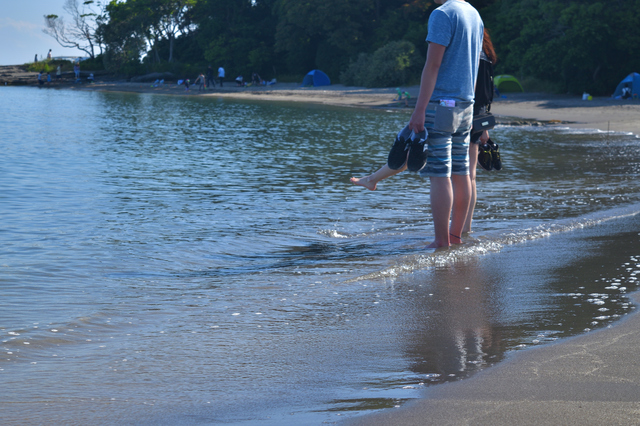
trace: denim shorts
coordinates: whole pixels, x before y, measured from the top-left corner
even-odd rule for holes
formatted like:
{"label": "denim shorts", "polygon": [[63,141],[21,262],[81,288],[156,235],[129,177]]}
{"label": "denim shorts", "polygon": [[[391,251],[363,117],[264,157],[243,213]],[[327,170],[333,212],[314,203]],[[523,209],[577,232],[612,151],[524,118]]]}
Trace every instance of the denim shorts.
{"label": "denim shorts", "polygon": [[425,114],[425,127],[428,131],[427,164],[419,173],[424,177],[449,177],[453,174],[458,175],[469,175],[469,150],[470,134],[473,118],[473,102],[457,102],[454,113],[452,111],[453,120],[444,120],[448,124],[443,125],[441,110],[438,110],[438,120],[436,112],[439,107],[439,101],[430,101]]}

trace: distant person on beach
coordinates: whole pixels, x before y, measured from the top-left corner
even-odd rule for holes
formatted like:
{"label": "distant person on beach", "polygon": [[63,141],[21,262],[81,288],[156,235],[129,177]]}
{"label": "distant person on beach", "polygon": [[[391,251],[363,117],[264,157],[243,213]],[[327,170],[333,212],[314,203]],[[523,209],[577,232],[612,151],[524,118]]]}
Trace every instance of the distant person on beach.
{"label": "distant person on beach", "polygon": [[223,67],[221,67],[223,66],[219,67],[218,72],[219,84],[221,88],[223,86],[223,82],[225,75],[225,71]]}
{"label": "distant person on beach", "polygon": [[47,60],[51,60],[52,58],[52,51],[50,48],[47,55]]}
{"label": "distant person on beach", "polygon": [[206,87],[209,88],[215,87],[214,75],[212,74],[214,73],[213,69],[211,65],[208,66],[206,77]]}
{"label": "distant person on beach", "polygon": [[255,85],[260,85],[261,83],[261,78],[257,72],[254,72],[252,75],[252,84]]}
{"label": "distant person on beach", "polygon": [[76,62],[74,65],[74,71],[76,82],[80,79],[80,67],[79,62]]}
{"label": "distant person on beach", "polygon": [[440,6],[431,13],[428,23],[428,51],[415,108],[408,125],[397,136],[390,153],[388,163],[373,174],[362,178],[351,178],[352,183],[374,191],[379,181],[408,169],[430,178],[430,195],[435,234],[435,240],[427,247],[436,248],[462,243],[461,235],[470,201],[471,189],[469,174],[469,135],[472,123],[474,90],[482,47],[483,23],[476,9],[464,0],[434,0]]}
{"label": "distant person on beach", "polygon": [[38,61],[38,56],[39,55],[35,54],[34,61],[34,63],[37,63]]}
{"label": "distant person on beach", "polygon": [[[489,33],[485,27],[483,38],[483,46],[480,58],[480,63],[476,85],[474,107],[473,106],[474,117],[490,111],[490,107],[493,99],[494,88],[493,79],[493,67],[497,61],[497,57]],[[476,179],[476,170],[478,163],[479,146],[486,143],[490,140],[488,130],[483,130],[474,132],[473,128],[470,136],[469,155],[469,168],[471,188],[471,197],[463,232],[470,232],[477,198]]]}
{"label": "distant person on beach", "polygon": [[403,95],[403,91],[399,88],[396,88],[397,96],[392,100],[394,101],[398,101],[402,100]]}
{"label": "distant person on beach", "polygon": [[622,89],[622,99],[627,99],[631,98],[631,90],[628,83],[625,83],[624,87]]}
{"label": "distant person on beach", "polygon": [[51,76],[49,72],[47,72],[47,77],[46,82],[47,80],[47,85],[49,85],[52,81]]}
{"label": "distant person on beach", "polygon": [[58,65],[56,72],[56,79],[57,81],[61,79],[61,65]]}
{"label": "distant person on beach", "polygon": [[242,75],[238,75],[235,80],[237,85],[237,86],[242,87],[244,86],[244,80]]}
{"label": "distant person on beach", "polygon": [[411,97],[410,93],[407,91],[405,91],[403,92],[404,96],[404,100],[405,106],[409,107],[409,101]]}
{"label": "distant person on beach", "polygon": [[194,84],[198,85],[198,91],[204,91],[205,82],[205,78],[204,74],[201,73],[197,78],[194,83]]}
{"label": "distant person on beach", "polygon": [[39,86],[42,86],[44,83],[42,72],[39,72],[37,78],[37,79]]}

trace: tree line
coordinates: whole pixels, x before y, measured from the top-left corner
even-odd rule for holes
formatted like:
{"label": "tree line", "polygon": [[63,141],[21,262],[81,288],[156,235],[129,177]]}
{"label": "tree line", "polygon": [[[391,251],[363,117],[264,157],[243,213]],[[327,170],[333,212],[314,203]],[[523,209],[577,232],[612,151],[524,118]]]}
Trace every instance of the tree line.
{"label": "tree line", "polygon": [[[45,15],[45,31],[67,47],[78,47],[101,62],[107,69],[129,75],[155,71],[202,70],[208,65],[225,67],[230,75],[259,73],[264,79],[276,78],[280,81],[299,81],[308,70],[320,69],[327,73],[333,82],[369,86],[393,86],[417,83],[426,53],[429,14],[440,5],[424,0],[114,0],[106,3],[77,0],[66,0],[65,9],[73,19],[68,26],[59,15]],[[498,57],[496,74],[513,74],[523,81],[536,82],[549,90],[566,93],[610,94],[620,80],[630,72],[640,71],[640,58],[635,47],[640,41],[640,0],[468,0],[480,13],[491,34]]]}

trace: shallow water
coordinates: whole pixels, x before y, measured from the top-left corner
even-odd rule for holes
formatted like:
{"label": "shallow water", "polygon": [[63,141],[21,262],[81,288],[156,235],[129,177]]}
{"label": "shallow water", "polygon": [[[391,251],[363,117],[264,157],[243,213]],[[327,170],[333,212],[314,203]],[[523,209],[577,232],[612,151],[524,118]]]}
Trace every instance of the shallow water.
{"label": "shallow water", "polygon": [[608,325],[632,309],[624,294],[636,289],[640,263],[638,235],[640,144],[636,136],[564,129],[500,127],[491,136],[500,145],[505,165],[501,172],[478,172],[479,198],[473,232],[464,246],[434,253],[423,249],[432,239],[427,181],[407,173],[380,184],[374,193],[349,184],[348,177],[369,173],[383,163],[395,132],[409,118],[406,111],[367,110],[281,103],[231,101],[209,98],[5,88],[0,91],[0,124],[3,158],[0,168],[0,372],[0,405],[6,422],[69,422],[107,424],[117,421],[140,424],[318,424],[397,405],[420,396],[423,387],[462,378],[503,359],[510,352]]}

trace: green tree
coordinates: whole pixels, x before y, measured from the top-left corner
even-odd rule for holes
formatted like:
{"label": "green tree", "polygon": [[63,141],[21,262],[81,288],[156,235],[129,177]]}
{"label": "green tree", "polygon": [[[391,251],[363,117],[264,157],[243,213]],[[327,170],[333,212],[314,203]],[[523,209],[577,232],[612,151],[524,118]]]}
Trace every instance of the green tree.
{"label": "green tree", "polygon": [[426,38],[427,34],[427,23],[430,12],[438,5],[431,1],[406,1],[385,2],[385,7],[381,8],[380,12],[373,24],[370,49],[370,53],[392,41],[407,40],[416,46],[419,52],[424,56],[427,48]]}
{"label": "green tree", "polygon": [[388,44],[378,49],[372,54],[361,53],[358,57],[341,75],[340,79],[343,84],[370,87],[390,87],[408,84],[412,80],[417,81],[424,60],[416,51],[415,47],[410,41],[395,41]]}
{"label": "green tree", "polygon": [[542,80],[558,84],[563,92],[580,93],[587,91],[593,94],[608,94],[613,90],[621,78],[639,65],[639,61],[632,52],[633,46],[639,41],[640,15],[631,12],[640,7],[640,0],[599,1],[595,0],[560,0],[552,2],[541,0],[500,0],[487,9],[487,26],[492,29],[492,37],[499,56],[498,72],[511,73],[520,76],[532,76]]}
{"label": "green tree", "polygon": [[264,77],[271,76],[275,77],[275,67],[279,65],[278,56],[274,52],[275,18],[272,13],[274,0],[200,0],[193,12],[193,21],[197,26],[194,36],[204,53],[204,59],[215,67],[224,66],[228,73],[242,74],[248,77],[252,72],[258,72]]}
{"label": "green tree", "polygon": [[298,72],[305,72],[313,68],[320,68],[334,77],[349,63],[349,59],[368,49],[365,37],[367,26],[375,17],[377,2],[369,0],[311,0],[302,2],[298,0],[277,0],[276,11],[278,21],[275,42],[276,51],[285,52],[289,68]]}
{"label": "green tree", "polygon": [[190,13],[192,9],[196,4],[197,0],[137,0],[142,2],[146,10],[149,12],[150,26],[155,37],[155,43],[160,39],[164,39],[168,41],[169,49],[168,62],[173,62],[174,58],[174,43],[176,38],[181,34],[188,30],[191,24]]}
{"label": "green tree", "polygon": [[167,41],[168,53],[166,60],[171,63],[174,59],[174,45],[176,38],[190,30],[192,26],[191,19],[191,11],[196,4],[198,0],[130,0],[123,2],[113,0],[107,5],[100,32],[108,41],[111,51],[115,48],[122,53],[125,45],[129,46],[129,50],[135,46],[139,46],[141,38],[147,44],[151,53],[151,58],[156,62],[160,62],[161,58],[157,47],[160,42]]}
{"label": "green tree", "polygon": [[105,7],[105,15],[101,17],[98,32],[104,41],[105,45],[105,67],[113,71],[121,69],[124,64],[138,64],[141,56],[146,49],[149,33],[145,15],[140,13],[134,2],[122,2],[112,1]]}
{"label": "green tree", "polygon": [[[334,79],[342,72],[364,74],[372,62],[391,64],[394,52],[386,51],[388,55],[378,61],[372,59],[377,50],[405,40],[415,45],[415,52],[424,58],[427,47],[426,39],[429,14],[439,5],[430,0],[111,0],[104,15],[96,17],[100,25],[92,40],[104,40],[110,57],[132,63],[146,52],[146,63],[175,60],[200,66],[207,62],[227,69],[230,74],[237,73],[248,75],[255,71],[268,78],[278,74],[301,75],[312,69],[321,68]],[[633,51],[640,38],[640,0],[469,0],[479,11],[491,33],[499,59],[496,72],[534,78],[557,85],[564,92],[602,94],[612,91],[622,77],[633,71],[640,71],[640,56]],[[388,84],[389,79],[382,78],[378,84]],[[414,71],[402,71],[410,76]]]}

